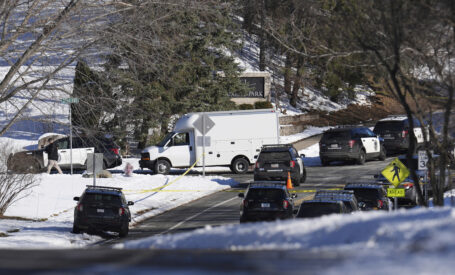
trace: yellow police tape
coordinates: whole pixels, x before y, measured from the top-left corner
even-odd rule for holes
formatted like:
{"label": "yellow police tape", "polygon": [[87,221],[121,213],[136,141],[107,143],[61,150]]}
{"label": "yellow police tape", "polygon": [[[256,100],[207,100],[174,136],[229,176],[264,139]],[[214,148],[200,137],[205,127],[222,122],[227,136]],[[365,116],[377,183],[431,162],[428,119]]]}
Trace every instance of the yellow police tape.
{"label": "yellow police tape", "polygon": [[[318,191],[319,190],[313,189],[315,190],[311,190],[307,189],[309,190],[289,190],[290,193],[314,193]],[[230,189],[228,190],[224,190],[222,191],[229,192],[244,192],[247,190],[245,189]],[[343,190],[343,188],[325,188],[322,190],[332,190],[330,191],[337,190]]]}
{"label": "yellow police tape", "polygon": [[196,164],[204,154],[202,154],[192,165],[192,166],[187,169],[183,174],[166,184],[160,187],[154,188],[155,189],[135,190],[124,190],[122,191],[136,194],[139,194],[151,192],[195,192],[199,190],[184,190],[186,191],[178,190],[161,190],[164,188],[176,182],[186,175],[187,173],[193,169]]}

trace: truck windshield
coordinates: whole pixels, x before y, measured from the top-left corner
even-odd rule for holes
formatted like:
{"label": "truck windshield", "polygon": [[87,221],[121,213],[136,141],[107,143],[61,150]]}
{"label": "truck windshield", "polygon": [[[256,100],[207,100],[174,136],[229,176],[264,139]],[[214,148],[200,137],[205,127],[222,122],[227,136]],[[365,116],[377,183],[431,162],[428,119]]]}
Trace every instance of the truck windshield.
{"label": "truck windshield", "polygon": [[173,138],[172,137],[175,133],[176,132],[171,132],[167,134],[156,146],[160,147],[164,147],[169,140],[169,139]]}

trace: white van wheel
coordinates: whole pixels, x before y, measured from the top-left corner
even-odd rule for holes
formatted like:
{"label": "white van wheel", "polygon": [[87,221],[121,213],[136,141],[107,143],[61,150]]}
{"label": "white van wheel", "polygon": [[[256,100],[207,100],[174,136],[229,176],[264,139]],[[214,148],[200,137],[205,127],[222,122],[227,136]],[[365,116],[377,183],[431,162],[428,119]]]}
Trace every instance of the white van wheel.
{"label": "white van wheel", "polygon": [[161,174],[165,175],[169,173],[171,166],[171,164],[166,160],[157,160],[155,164],[154,170],[155,174]]}
{"label": "white van wheel", "polygon": [[247,172],[249,167],[249,162],[244,158],[236,158],[232,163],[231,167],[231,171],[236,174],[242,174]]}

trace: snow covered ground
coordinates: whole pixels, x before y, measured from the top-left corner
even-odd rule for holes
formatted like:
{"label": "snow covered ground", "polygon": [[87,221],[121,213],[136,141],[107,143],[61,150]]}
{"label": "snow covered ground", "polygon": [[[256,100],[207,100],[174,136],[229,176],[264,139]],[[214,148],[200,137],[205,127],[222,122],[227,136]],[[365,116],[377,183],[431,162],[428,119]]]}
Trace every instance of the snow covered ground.
{"label": "snow covered ground", "polygon": [[[28,192],[28,196],[11,205],[6,212],[5,216],[19,217],[33,220],[2,219],[0,223],[0,232],[7,235],[0,239],[0,248],[61,248],[80,247],[100,240],[100,237],[86,234],[72,234],[73,210],[76,204],[72,197],[81,195],[86,186],[93,184],[93,178],[83,178],[81,174],[70,175],[48,174],[43,173],[38,176],[39,184]],[[132,225],[145,219],[212,193],[229,188],[237,183],[231,179],[213,176],[203,178],[202,176],[168,176],[140,174],[135,174],[131,177],[127,177],[122,174],[113,174],[113,178],[106,178],[96,179],[96,185],[118,187],[123,188],[127,200],[135,202],[130,208],[132,215]],[[125,163],[130,162],[137,168],[137,159],[125,159]]]}

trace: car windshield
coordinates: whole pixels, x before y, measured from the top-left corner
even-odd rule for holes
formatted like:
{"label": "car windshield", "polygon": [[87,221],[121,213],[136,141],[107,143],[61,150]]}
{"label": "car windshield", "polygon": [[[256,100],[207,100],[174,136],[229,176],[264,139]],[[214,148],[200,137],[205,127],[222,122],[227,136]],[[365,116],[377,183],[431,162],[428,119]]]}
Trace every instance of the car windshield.
{"label": "car windshield", "polygon": [[168,133],[158,144],[155,145],[159,147],[164,147],[170,138],[172,138],[172,137],[175,133],[173,132]]}
{"label": "car windshield", "polygon": [[323,134],[323,138],[324,140],[329,139],[349,139],[350,137],[350,131],[331,131]]}
{"label": "car windshield", "polygon": [[297,217],[318,217],[324,215],[326,215],[336,213],[340,213],[341,211],[340,205],[337,203],[303,203],[300,207],[300,209],[297,215]]}
{"label": "car windshield", "polygon": [[86,193],[83,198],[84,202],[99,202],[116,204],[120,204],[121,201],[120,196],[116,195],[107,194],[91,193]]}
{"label": "car windshield", "polygon": [[289,152],[285,151],[280,151],[282,152],[261,152],[259,156],[258,161],[263,162],[267,161],[271,161],[280,160],[280,161],[284,160],[288,161],[291,159],[290,156]]}
{"label": "car windshield", "polygon": [[264,188],[264,189],[259,188],[249,189],[246,199],[257,200],[281,200],[285,198],[283,190],[277,189]]}
{"label": "car windshield", "polygon": [[358,201],[367,202],[375,202],[380,198],[378,190],[373,188],[354,188],[349,190],[354,190],[355,195],[358,200]]}
{"label": "car windshield", "polygon": [[383,132],[387,130],[394,131],[402,131],[404,126],[402,121],[384,121],[382,122],[377,122],[377,124],[375,126],[373,131],[376,133],[381,132]]}

